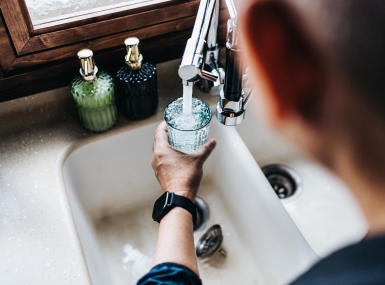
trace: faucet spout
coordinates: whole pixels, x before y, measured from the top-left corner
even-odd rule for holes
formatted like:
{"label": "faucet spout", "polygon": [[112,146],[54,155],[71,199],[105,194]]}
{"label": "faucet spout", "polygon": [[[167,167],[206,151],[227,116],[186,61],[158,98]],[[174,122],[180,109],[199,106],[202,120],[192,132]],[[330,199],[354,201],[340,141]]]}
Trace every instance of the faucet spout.
{"label": "faucet spout", "polygon": [[183,82],[197,82],[201,77],[209,80],[216,81],[217,80],[217,76],[207,71],[203,71],[204,59],[206,52],[207,47],[205,41],[208,31],[210,24],[216,1],[220,0],[201,0],[197,15],[192,34],[191,38],[187,42],[185,50],[183,56],[182,61],[179,68],[178,73]]}

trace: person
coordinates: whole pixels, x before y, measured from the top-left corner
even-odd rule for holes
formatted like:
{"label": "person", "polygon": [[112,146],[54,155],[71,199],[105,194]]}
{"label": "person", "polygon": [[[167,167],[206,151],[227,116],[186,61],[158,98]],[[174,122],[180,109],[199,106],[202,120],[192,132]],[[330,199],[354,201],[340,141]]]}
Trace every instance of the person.
{"label": "person", "polygon": [[[257,103],[261,117],[283,135],[336,174],[348,185],[360,204],[369,226],[367,236],[358,243],[344,248],[323,259],[294,281],[292,285],[325,284],[368,285],[385,284],[385,1],[377,0],[310,0],[257,0],[243,3],[243,10],[238,12],[245,57],[249,65],[251,82],[258,90],[252,100]],[[159,234],[151,271],[139,281],[138,285],[159,284],[201,284],[193,244],[192,218],[189,212],[180,207],[174,207],[160,222]],[[215,147],[216,141],[210,141],[196,153],[187,155],[174,150],[167,143],[166,125],[162,122],[155,134],[152,165],[163,191],[173,191],[194,200],[198,191],[203,164]]]}

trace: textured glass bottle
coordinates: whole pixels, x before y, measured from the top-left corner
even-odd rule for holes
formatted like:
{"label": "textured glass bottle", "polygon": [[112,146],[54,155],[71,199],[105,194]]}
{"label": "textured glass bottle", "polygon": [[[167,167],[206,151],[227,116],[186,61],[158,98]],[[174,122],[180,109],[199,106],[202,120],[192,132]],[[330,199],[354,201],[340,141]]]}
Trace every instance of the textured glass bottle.
{"label": "textured glass bottle", "polygon": [[81,67],[80,70],[80,74],[73,79],[70,86],[71,88],[71,92],[76,103],[81,123],[87,129],[93,132],[101,132],[109,129],[117,122],[117,111],[115,103],[114,90],[114,82],[112,76],[103,71],[99,71],[93,60],[93,54],[91,50],[87,49],[84,49],[78,52]]}
{"label": "textured glass bottle", "polygon": [[125,43],[127,52],[125,59],[127,65],[119,69],[117,73],[117,93],[119,104],[123,113],[129,118],[133,120],[139,120],[147,118],[154,114],[157,108],[158,104],[157,75],[156,68],[153,64],[146,62],[142,62],[143,58],[139,51],[139,39],[133,37],[125,39]]}

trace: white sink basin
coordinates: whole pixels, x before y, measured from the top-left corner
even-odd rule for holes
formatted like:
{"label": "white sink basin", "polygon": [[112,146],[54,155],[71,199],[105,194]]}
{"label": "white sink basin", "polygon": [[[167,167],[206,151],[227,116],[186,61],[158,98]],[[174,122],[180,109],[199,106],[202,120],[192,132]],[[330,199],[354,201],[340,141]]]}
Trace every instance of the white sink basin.
{"label": "white sink basin", "polygon": [[[151,218],[152,207],[155,200],[160,196],[161,192],[150,165],[153,134],[158,122],[103,139],[78,148],[69,155],[63,166],[63,177],[73,215],[91,278],[93,284],[133,284],[148,271],[154,250],[158,226]],[[217,253],[209,258],[199,261],[201,276],[205,284],[285,284],[305,270],[319,258],[310,247],[275,194],[252,156],[234,128],[224,127],[213,119],[210,132],[210,136],[218,141],[218,146],[205,165],[203,181],[199,195],[206,201],[210,208],[211,216],[208,227],[217,223],[221,225],[224,235],[223,248],[229,253],[226,258]]]}
{"label": "white sink basin", "polygon": [[256,114],[255,102],[252,101],[248,108],[244,122],[237,126],[237,130],[255,159],[261,167],[274,163],[278,163],[290,166],[298,172],[302,179],[302,191],[295,199],[281,200],[284,206],[310,245],[317,254],[323,257],[340,248],[354,242],[361,240],[367,234],[367,225],[356,201],[345,185],[336,177],[323,167],[305,156],[264,124],[260,120]]}

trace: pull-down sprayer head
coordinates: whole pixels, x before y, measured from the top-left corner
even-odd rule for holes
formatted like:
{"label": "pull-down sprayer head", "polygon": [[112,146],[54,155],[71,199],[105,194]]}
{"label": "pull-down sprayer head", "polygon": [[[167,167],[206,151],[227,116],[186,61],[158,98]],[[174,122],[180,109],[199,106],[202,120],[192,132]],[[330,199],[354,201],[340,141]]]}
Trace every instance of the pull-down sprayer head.
{"label": "pull-down sprayer head", "polygon": [[217,104],[217,112],[216,116],[219,122],[227,126],[234,126],[239,124],[243,121],[245,114],[245,110],[250,98],[252,90],[245,98],[243,88],[242,90],[243,72],[241,50],[239,45],[239,41],[236,18],[232,18],[228,20],[228,27],[226,47],[226,69],[225,82],[222,90],[220,93],[220,98]]}

